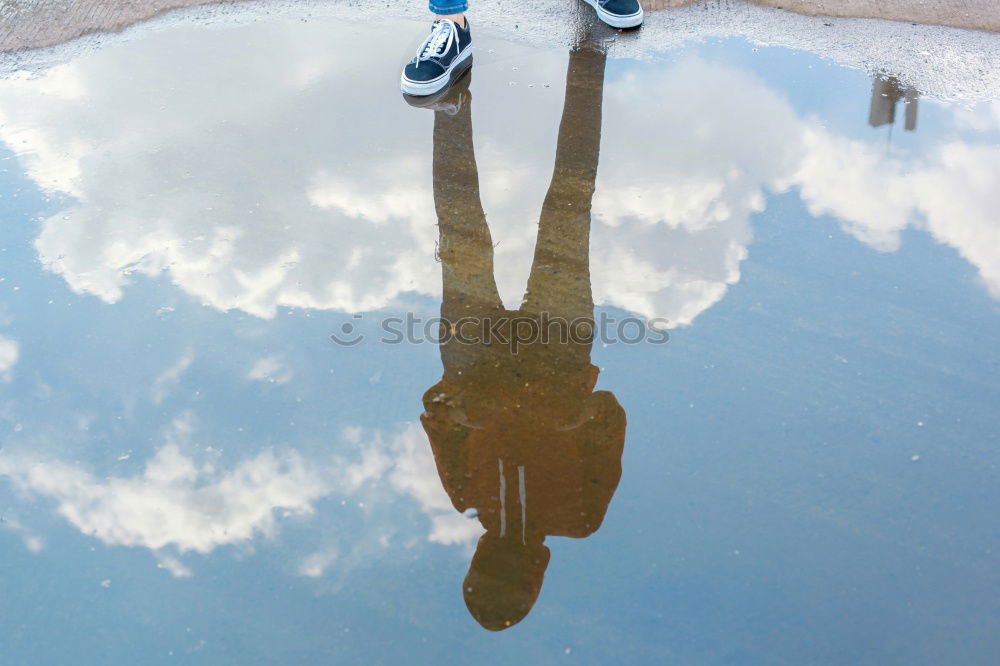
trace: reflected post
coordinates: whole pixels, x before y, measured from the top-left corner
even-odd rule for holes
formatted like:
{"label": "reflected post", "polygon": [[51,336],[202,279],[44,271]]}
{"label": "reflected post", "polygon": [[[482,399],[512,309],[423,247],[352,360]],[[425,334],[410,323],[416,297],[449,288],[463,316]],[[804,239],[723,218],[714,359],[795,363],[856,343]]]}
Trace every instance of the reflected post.
{"label": "reflected post", "polygon": [[868,122],[871,127],[875,128],[887,125],[894,125],[898,103],[902,98],[904,105],[904,131],[916,131],[919,92],[910,87],[901,85],[898,79],[891,76],[878,75],[874,78],[871,96]]}

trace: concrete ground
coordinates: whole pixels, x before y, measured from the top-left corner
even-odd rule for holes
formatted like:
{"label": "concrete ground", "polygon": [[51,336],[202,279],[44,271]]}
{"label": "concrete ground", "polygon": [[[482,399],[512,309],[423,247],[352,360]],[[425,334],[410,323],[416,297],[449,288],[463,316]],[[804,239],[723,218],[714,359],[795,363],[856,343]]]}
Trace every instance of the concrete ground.
{"label": "concrete ground", "polygon": [[[60,44],[85,34],[96,32],[117,31],[171,9],[201,5],[237,2],[242,0],[0,0],[0,53]],[[708,11],[747,1],[809,15],[873,18],[994,31],[1000,31],[1000,11],[997,6],[998,0],[641,0],[648,10],[667,10],[701,1]]]}
{"label": "concrete ground", "polygon": [[[816,16],[871,18],[993,31],[1000,31],[1000,3],[996,0],[749,0],[758,4],[793,11],[797,13]],[[695,3],[699,0],[641,0],[647,9],[668,9]],[[717,0],[705,4],[731,4],[742,0]]]}

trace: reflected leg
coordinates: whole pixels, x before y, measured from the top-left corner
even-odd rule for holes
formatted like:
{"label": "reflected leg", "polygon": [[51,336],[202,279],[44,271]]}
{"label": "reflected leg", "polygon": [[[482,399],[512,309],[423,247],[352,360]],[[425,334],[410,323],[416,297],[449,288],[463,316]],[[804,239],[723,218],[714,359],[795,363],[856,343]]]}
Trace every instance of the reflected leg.
{"label": "reflected leg", "polygon": [[551,316],[570,320],[582,317],[593,319],[593,302],[589,269],[589,242],[592,204],[599,156],[604,76],[606,54],[599,48],[588,46],[575,48],[570,52],[565,100],[559,132],[554,172],[542,209],[532,267],[522,311],[535,315],[546,312]]}
{"label": "reflected leg", "polygon": [[[454,323],[465,317],[485,319],[504,313],[493,273],[493,243],[481,202],[471,123],[471,103],[467,77],[450,93],[458,96],[457,110],[452,106],[454,113],[442,111],[435,112],[433,163],[433,190],[439,230],[438,256],[442,264],[443,292],[441,315],[445,321]],[[442,356],[447,374],[460,358],[474,353],[478,346],[442,344]]]}

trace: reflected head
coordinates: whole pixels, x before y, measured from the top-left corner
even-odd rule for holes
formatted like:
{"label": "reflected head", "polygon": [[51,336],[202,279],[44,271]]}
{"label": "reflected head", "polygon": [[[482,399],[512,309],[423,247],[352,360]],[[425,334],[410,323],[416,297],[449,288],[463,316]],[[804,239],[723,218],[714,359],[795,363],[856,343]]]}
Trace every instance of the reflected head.
{"label": "reflected head", "polygon": [[501,631],[521,621],[530,611],[538,597],[550,555],[549,549],[540,541],[530,542],[526,545],[514,539],[502,539],[488,532],[481,537],[463,585],[463,593],[468,610],[480,625],[491,631]]}

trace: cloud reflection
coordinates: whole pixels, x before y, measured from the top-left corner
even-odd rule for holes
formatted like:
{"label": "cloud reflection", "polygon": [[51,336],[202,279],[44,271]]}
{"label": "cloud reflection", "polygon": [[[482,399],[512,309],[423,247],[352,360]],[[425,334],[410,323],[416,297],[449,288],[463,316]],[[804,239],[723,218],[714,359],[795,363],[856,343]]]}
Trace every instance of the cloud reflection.
{"label": "cloud reflection", "polygon": [[20,353],[20,348],[19,344],[16,340],[0,335],[0,382],[9,382],[12,377],[12,372],[19,359]]}
{"label": "cloud reflection", "polygon": [[[71,195],[76,203],[44,221],[35,244],[43,266],[64,278],[73,291],[116,303],[137,275],[162,276],[211,307],[271,318],[280,306],[360,311],[384,308],[407,292],[437,297],[428,147],[414,140],[427,118],[403,108],[374,72],[350,72],[334,66],[341,50],[364,50],[368,37],[362,30],[331,41],[321,29],[251,26],[189,34],[177,29],[108,48],[31,78],[0,82],[0,138],[17,151],[29,176],[45,191]],[[999,191],[984,181],[1000,161],[1000,148],[954,140],[917,156],[888,154],[878,145],[839,136],[796,111],[785,98],[748,72],[687,57],[666,66],[633,68],[606,84],[606,151],[595,197],[593,276],[595,302],[686,325],[719,300],[739,277],[753,234],[750,218],[765,209],[767,193],[797,187],[811,214],[838,217],[845,231],[878,250],[895,251],[904,228],[924,229],[974,264],[991,294],[1000,298]],[[521,215],[519,185],[544,181],[543,142],[512,139],[490,148],[503,158],[503,171],[484,170],[483,197],[497,231],[498,286],[505,300],[518,293],[525,276],[508,268],[530,266],[534,220]],[[958,114],[965,126],[992,126],[996,109]],[[558,81],[562,60],[548,53],[539,58],[539,75]],[[503,109],[488,109],[480,128],[502,127]],[[514,87],[504,93],[526,107],[535,104],[526,89]],[[254,62],[232,77],[231,62]],[[352,103],[342,101],[345,87],[353,90]]]}
{"label": "cloud reflection", "polygon": [[[187,553],[209,554],[221,547],[249,543],[260,537],[271,538],[277,534],[279,518],[314,517],[323,498],[360,496],[382,508],[406,497],[405,506],[416,505],[429,521],[427,528],[414,522],[405,536],[448,545],[468,545],[483,531],[477,521],[455,513],[440,483],[426,436],[417,424],[404,425],[392,436],[347,429],[344,442],[360,452],[351,459],[339,456],[307,457],[292,449],[281,454],[267,449],[224,470],[216,461],[200,462],[189,451],[193,429],[189,415],[174,420],[160,445],[138,474],[127,476],[101,476],[65,460],[40,458],[26,451],[0,451],[0,475],[22,493],[52,501],[57,514],[82,533],[93,537],[108,545],[145,548],[155,552],[159,567],[176,577],[191,577],[193,572],[179,557]],[[338,560],[338,547],[331,546],[304,559],[298,569],[302,576],[319,577]],[[44,543],[29,530],[12,519],[4,526],[22,534],[29,550],[38,552]],[[364,540],[364,534],[340,534],[346,550],[354,540]]]}
{"label": "cloud reflection", "polygon": [[323,478],[294,451],[280,456],[269,450],[241,462],[229,471],[218,470],[211,463],[199,464],[181,451],[181,443],[191,433],[188,421],[178,418],[161,446],[137,476],[100,478],[74,464],[56,460],[40,461],[24,454],[0,453],[0,475],[7,476],[16,488],[55,501],[58,514],[83,533],[110,545],[138,546],[157,551],[169,547],[181,553],[191,551],[206,554],[223,545],[251,540],[258,535],[274,535],[276,509],[295,516],[313,513],[313,502],[329,491]]}

